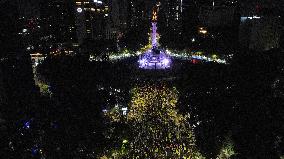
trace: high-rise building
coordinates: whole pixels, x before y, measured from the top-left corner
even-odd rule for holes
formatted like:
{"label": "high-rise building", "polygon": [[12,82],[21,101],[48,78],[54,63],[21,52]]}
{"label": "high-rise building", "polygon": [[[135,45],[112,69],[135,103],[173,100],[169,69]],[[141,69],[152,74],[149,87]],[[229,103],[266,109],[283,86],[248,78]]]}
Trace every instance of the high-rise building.
{"label": "high-rise building", "polygon": [[16,19],[18,19],[17,5],[16,3],[12,3],[9,1],[0,1],[0,19],[1,17],[0,26],[1,33],[0,36],[0,43],[1,49],[0,58],[4,57],[8,54],[12,52],[16,52],[18,50],[18,46],[20,45],[19,41],[20,37],[17,33],[17,29],[18,29],[16,21]]}
{"label": "high-rise building", "polygon": [[128,9],[129,14],[128,15],[128,27],[132,27],[130,28],[136,27],[140,27],[141,25],[145,25],[145,22],[147,26],[149,26],[152,14],[152,9],[155,4],[155,1],[144,0],[129,0],[128,5],[129,6]]}
{"label": "high-rise building", "polygon": [[22,18],[28,19],[33,18],[39,18],[40,14],[39,1],[37,0],[18,0],[17,3],[18,3],[17,7],[18,5],[19,16]]}
{"label": "high-rise building", "polygon": [[5,92],[3,79],[4,73],[3,75],[1,68],[0,70],[0,105],[4,104],[5,102],[5,95],[6,97]]}
{"label": "high-rise building", "polygon": [[266,51],[271,49],[280,48],[281,28],[280,18],[279,17],[271,16],[253,16],[251,17],[241,17],[240,33],[239,38],[240,44],[242,49],[249,49],[259,51]]}
{"label": "high-rise building", "polygon": [[0,84],[0,92],[5,91],[5,97],[9,108],[3,108],[3,112],[12,112],[9,114],[5,114],[5,117],[9,118],[8,115],[12,118],[17,118],[14,116],[17,112],[17,111],[24,107],[27,108],[33,92],[34,88],[32,73],[31,61],[28,55],[23,48],[21,37],[18,33],[18,20],[20,15],[19,12],[19,3],[14,3],[14,1],[0,1],[0,17],[1,19],[0,24],[0,28],[1,32],[0,37],[1,52],[0,57],[0,77],[1,75]]}
{"label": "high-rise building", "polygon": [[17,25],[17,32],[20,37],[23,49],[25,49],[25,51],[33,51],[35,50],[37,46],[39,41],[38,40],[40,37],[40,1],[36,0],[18,0],[17,3],[18,16]]}
{"label": "high-rise building", "polygon": [[284,53],[284,14],[283,12],[280,16],[280,22],[282,29],[281,28],[280,42],[280,47]]}
{"label": "high-rise building", "polygon": [[195,41],[194,34],[195,36],[197,26],[199,21],[198,18],[199,9],[195,1],[189,0],[182,0],[182,9],[181,13],[182,19],[182,33],[183,41],[188,42],[186,43],[191,43],[193,38]]}
{"label": "high-rise building", "polygon": [[165,27],[169,28],[173,28],[174,30],[179,29],[181,25],[182,15],[182,9],[183,9],[182,5],[182,1],[180,0],[163,0],[158,3],[159,7],[159,14],[160,12],[159,18]]}
{"label": "high-rise building", "polygon": [[160,33],[161,37],[160,41],[162,42],[160,43],[166,47],[179,47],[182,41],[181,39],[182,35],[182,13],[183,9],[182,5],[181,0],[163,0],[158,3],[157,4],[159,8],[158,15],[159,16],[158,23],[158,32]]}
{"label": "high-rise building", "polygon": [[238,48],[238,42],[239,16],[239,2],[236,0],[215,0],[209,1],[201,0],[196,3],[199,9],[198,18],[199,22],[198,23],[198,27],[197,29],[199,34],[197,36],[194,40],[193,45],[198,49],[208,52],[212,52],[220,54],[233,54]]}
{"label": "high-rise building", "polygon": [[109,17],[108,21],[106,25],[106,33],[105,38],[108,40],[118,40],[119,34],[123,33],[126,31],[127,27],[128,8],[128,1],[126,0],[109,0]]}
{"label": "high-rise building", "polygon": [[60,0],[46,0],[41,2],[41,17],[40,15],[41,20],[40,27],[42,35],[41,36],[41,43],[43,52],[49,52],[53,53],[65,51],[67,52],[76,50],[77,42],[74,11],[74,3],[70,1]]}
{"label": "high-rise building", "polygon": [[123,11],[121,15],[119,16],[124,20],[119,23],[124,23],[123,28],[120,28],[118,35],[119,47],[122,48],[128,47],[130,49],[134,50],[138,49],[147,44],[148,44],[150,35],[150,25],[152,13],[152,9],[155,3],[151,0],[127,0],[127,7],[121,7]]}
{"label": "high-rise building", "polygon": [[237,11],[238,3],[236,0],[225,1],[223,0],[216,1],[218,0],[214,0],[209,3],[202,3],[200,4],[199,17],[200,24],[207,27],[217,27],[230,26],[234,25],[235,15],[238,10]]}
{"label": "high-rise building", "polygon": [[258,51],[266,51],[272,49],[281,48],[281,40],[283,40],[283,30],[283,24],[281,24],[281,20],[283,17],[283,12],[281,12],[282,6],[283,8],[283,3],[280,3],[276,0],[275,3],[270,3],[266,0],[260,1],[251,1],[246,4],[241,2],[241,11],[240,9],[241,14],[240,21],[239,42],[242,49],[248,49]]}
{"label": "high-rise building", "polygon": [[126,29],[127,25],[128,9],[128,0],[110,0],[110,4],[109,2],[110,8],[110,18],[113,27],[118,28],[121,30]]}
{"label": "high-rise building", "polygon": [[106,35],[106,29],[107,25],[109,22],[109,3],[108,1],[96,0],[75,0],[76,20],[77,31],[77,35],[79,43],[84,43],[82,42],[86,39],[92,39],[94,40],[105,39]]}

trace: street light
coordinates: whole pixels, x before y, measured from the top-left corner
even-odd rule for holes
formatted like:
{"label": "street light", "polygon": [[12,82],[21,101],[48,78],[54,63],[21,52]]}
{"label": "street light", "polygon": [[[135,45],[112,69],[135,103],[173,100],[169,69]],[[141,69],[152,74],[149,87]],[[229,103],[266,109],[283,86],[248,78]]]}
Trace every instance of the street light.
{"label": "street light", "polygon": [[199,33],[203,34],[207,34],[207,30],[205,28],[201,27],[199,29]]}
{"label": "street light", "polygon": [[82,11],[82,8],[77,8],[77,12],[80,13],[82,13],[83,9]]}
{"label": "street light", "polygon": [[128,108],[126,107],[125,107],[121,109],[123,111],[123,115],[126,115],[127,113]]}

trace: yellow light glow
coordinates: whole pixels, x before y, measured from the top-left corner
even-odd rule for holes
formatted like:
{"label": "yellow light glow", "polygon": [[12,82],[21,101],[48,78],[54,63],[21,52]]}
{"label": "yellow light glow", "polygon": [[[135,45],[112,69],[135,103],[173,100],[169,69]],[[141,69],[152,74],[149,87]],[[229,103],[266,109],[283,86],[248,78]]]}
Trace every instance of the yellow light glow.
{"label": "yellow light glow", "polygon": [[203,34],[206,34],[207,32],[207,30],[200,30],[199,32]]}

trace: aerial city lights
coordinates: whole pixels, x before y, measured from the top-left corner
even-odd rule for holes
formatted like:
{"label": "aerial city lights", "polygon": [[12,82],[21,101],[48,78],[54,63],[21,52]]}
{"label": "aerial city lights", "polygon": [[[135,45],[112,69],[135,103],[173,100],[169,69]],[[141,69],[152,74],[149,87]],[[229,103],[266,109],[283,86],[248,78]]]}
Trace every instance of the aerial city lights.
{"label": "aerial city lights", "polygon": [[18,1],[0,0],[1,21],[0,30],[1,43],[0,66],[0,128],[1,144],[0,159],[66,159],[221,159],[284,159],[284,113],[283,109],[284,97],[284,46],[282,32],[284,27],[281,5],[276,1],[269,5],[258,0],[244,2],[239,0],[203,1],[178,0],[174,1],[112,0],[76,0],[69,3],[62,0],[48,0],[43,2],[24,0]]}

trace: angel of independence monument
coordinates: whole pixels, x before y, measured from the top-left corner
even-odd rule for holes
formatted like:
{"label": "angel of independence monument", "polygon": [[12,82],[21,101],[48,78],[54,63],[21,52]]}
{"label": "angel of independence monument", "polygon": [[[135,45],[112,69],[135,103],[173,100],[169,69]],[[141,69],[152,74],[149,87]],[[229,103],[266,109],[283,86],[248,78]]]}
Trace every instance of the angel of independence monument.
{"label": "angel of independence monument", "polygon": [[171,67],[171,60],[170,56],[165,53],[167,52],[163,50],[158,48],[157,37],[157,20],[158,16],[157,13],[158,9],[156,6],[153,10],[152,21],[152,44],[152,48],[148,50],[141,55],[140,55],[138,63],[139,63],[139,67],[142,69],[167,69]]}

